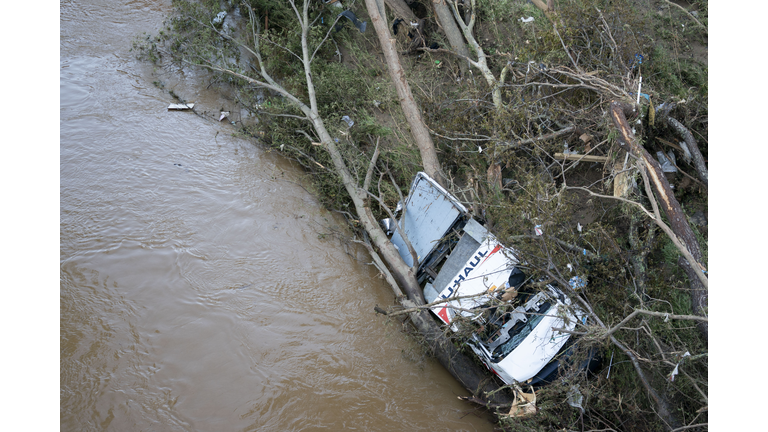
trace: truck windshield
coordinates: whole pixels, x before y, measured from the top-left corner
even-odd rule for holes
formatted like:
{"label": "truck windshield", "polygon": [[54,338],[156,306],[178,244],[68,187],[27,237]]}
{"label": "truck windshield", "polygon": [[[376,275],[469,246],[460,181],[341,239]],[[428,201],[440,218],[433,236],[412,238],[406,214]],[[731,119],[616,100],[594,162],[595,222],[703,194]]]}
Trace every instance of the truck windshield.
{"label": "truck windshield", "polygon": [[504,358],[522,342],[540,322],[547,313],[551,306],[551,302],[543,302],[538,310],[530,310],[526,322],[518,322],[508,330],[509,339],[504,343],[496,347],[492,353],[492,362],[498,362]]}

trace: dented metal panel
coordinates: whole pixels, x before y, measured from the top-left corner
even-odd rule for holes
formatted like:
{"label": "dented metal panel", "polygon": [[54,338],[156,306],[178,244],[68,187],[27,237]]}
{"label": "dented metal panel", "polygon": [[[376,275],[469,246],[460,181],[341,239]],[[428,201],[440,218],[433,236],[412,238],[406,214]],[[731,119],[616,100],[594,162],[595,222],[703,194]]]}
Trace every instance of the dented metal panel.
{"label": "dented metal panel", "polygon": [[[420,264],[434,249],[440,240],[450,229],[461,215],[467,212],[466,208],[454,198],[449,193],[426,174],[419,172],[414,180],[404,208],[404,213],[398,222],[416,251]],[[397,247],[402,258],[410,267],[414,264],[408,249],[399,232],[395,231],[391,242]]]}

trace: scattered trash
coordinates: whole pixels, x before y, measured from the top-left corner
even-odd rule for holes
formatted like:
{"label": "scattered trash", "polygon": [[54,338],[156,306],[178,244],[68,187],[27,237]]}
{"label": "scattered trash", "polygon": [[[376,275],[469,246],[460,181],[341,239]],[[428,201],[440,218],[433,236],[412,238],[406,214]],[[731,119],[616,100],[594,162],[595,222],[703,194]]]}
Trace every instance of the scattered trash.
{"label": "scattered trash", "polygon": [[536,225],[535,228],[535,232],[537,236],[539,236],[543,235],[543,230],[542,225]]}
{"label": "scattered trash", "polygon": [[481,146],[478,146],[478,152],[481,153],[482,153],[483,150]]}
{"label": "scattered trash", "polygon": [[675,160],[674,153],[670,152],[668,153],[669,159],[662,151],[656,151],[657,158],[661,166],[662,172],[669,173],[676,173],[677,169],[675,166]]}
{"label": "scattered trash", "polygon": [[640,101],[641,90],[642,84],[642,76],[640,76],[638,86],[638,90],[637,92],[638,94],[636,103],[639,105]]}
{"label": "scattered trash", "polygon": [[341,119],[343,121],[349,126],[347,127],[351,127],[354,125],[354,121],[348,116],[344,115]]}
{"label": "scattered trash", "polygon": [[167,109],[170,110],[186,110],[191,109],[193,108],[195,104],[193,103],[189,103],[187,104],[170,104]]}
{"label": "scattered trash", "polygon": [[533,22],[534,20],[534,18],[532,17],[524,18],[522,17],[518,20],[524,23]]}
{"label": "scattered trash", "polygon": [[682,362],[684,358],[691,355],[687,350],[680,360],[675,366],[675,367],[672,372],[668,375],[668,379],[672,382],[674,382],[676,376],[679,372],[679,366]]}
{"label": "scattered trash", "polygon": [[220,122],[226,118],[227,118],[229,114],[230,116],[230,112],[226,111],[222,111],[219,120]]}
{"label": "scattered trash", "polygon": [[339,0],[326,0],[325,3],[339,8],[343,7],[343,6]]}
{"label": "scattered trash", "polygon": [[583,228],[583,226],[579,223],[577,221],[577,230],[578,232],[582,232]]}
{"label": "scattered trash", "polygon": [[[359,21],[353,12],[349,10],[340,13],[339,16],[343,16],[348,18],[358,29],[361,33],[365,32],[366,27],[367,23],[363,21],[363,22]],[[337,25],[336,27],[336,31],[339,31],[341,27]]]}
{"label": "scattered trash", "polygon": [[585,288],[587,285],[587,283],[582,277],[578,276],[573,276],[569,281],[569,285],[575,290],[579,290]]}
{"label": "scattered trash", "polygon": [[573,267],[571,263],[569,263],[568,262],[567,267],[569,270],[569,272],[573,272]]}
{"label": "scattered trash", "polygon": [[227,15],[227,12],[225,11],[220,11],[213,20],[213,24],[217,25],[222,24]]}

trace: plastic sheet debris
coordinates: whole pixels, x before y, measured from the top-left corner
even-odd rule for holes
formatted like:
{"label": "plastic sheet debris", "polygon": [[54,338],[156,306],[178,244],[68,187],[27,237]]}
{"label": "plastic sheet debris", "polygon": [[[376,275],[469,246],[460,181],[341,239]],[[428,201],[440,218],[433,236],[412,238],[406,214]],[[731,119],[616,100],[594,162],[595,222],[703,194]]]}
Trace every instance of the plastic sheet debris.
{"label": "plastic sheet debris", "polygon": [[170,104],[167,109],[170,110],[188,110],[193,108],[195,104],[193,103],[189,103],[185,104]]}
{"label": "plastic sheet debris", "polygon": [[[343,16],[349,19],[361,33],[365,32],[367,22],[361,21],[357,18],[353,12],[349,10],[347,10],[340,13],[339,16]],[[337,25],[336,28],[337,32],[341,27]]]}
{"label": "plastic sheet debris", "polygon": [[674,382],[676,376],[679,372],[679,365],[681,364],[685,357],[690,356],[692,355],[687,351],[686,351],[679,362],[675,365],[675,367],[672,372],[668,375],[668,379],[672,382]]}
{"label": "plastic sheet debris", "polygon": [[225,119],[230,115],[230,112],[226,111],[221,111],[219,120],[220,122]]}
{"label": "plastic sheet debris", "polygon": [[578,232],[582,232],[583,228],[583,226],[579,223],[577,221],[577,230]]}
{"label": "plastic sheet debris", "polygon": [[343,121],[349,126],[347,127],[351,127],[354,125],[354,121],[348,116],[344,115],[341,119]]}
{"label": "plastic sheet debris", "polygon": [[542,225],[536,225],[534,229],[535,232],[537,236],[539,236],[543,235],[543,230]]}
{"label": "plastic sheet debris", "polygon": [[227,12],[225,11],[220,11],[213,20],[213,24],[218,25],[222,24],[227,15]]}
{"label": "plastic sheet debris", "polygon": [[567,400],[569,405],[575,408],[579,408],[583,414],[584,410],[582,404],[583,400],[583,396],[579,390],[577,386],[571,386],[568,392],[567,396]]}
{"label": "plastic sheet debris", "polygon": [[580,276],[573,276],[569,281],[569,285],[575,290],[579,290],[584,288],[587,286],[587,282]]}
{"label": "plastic sheet debris", "polygon": [[524,18],[522,17],[518,20],[524,23],[532,22],[534,21],[534,17],[530,17]]}
{"label": "plastic sheet debris", "polygon": [[656,155],[659,162],[661,166],[662,172],[669,173],[675,173],[679,170],[675,167],[676,164],[674,154],[670,151],[667,156],[662,151],[657,151]]}

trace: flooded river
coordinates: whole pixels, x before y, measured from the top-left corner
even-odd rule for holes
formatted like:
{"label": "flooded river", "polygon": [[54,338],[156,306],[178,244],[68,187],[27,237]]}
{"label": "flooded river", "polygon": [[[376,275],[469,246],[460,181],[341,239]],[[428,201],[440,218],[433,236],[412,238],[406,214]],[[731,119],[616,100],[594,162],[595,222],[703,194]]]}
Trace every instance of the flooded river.
{"label": "flooded river", "polygon": [[392,295],[361,249],[346,246],[330,235],[340,224],[308,191],[310,182],[295,165],[251,141],[233,137],[234,127],[185,112],[167,111],[170,97],[151,83],[160,80],[203,112],[231,108],[193,74],[181,79],[135,60],[129,50],[134,35],[157,31],[170,9],[170,0],[62,0],[60,4],[60,418],[63,431],[236,431],[363,430],[367,431],[434,430],[491,431],[492,425],[455,397],[466,393],[436,361],[424,358],[417,344],[373,311],[374,305],[392,305]]}

